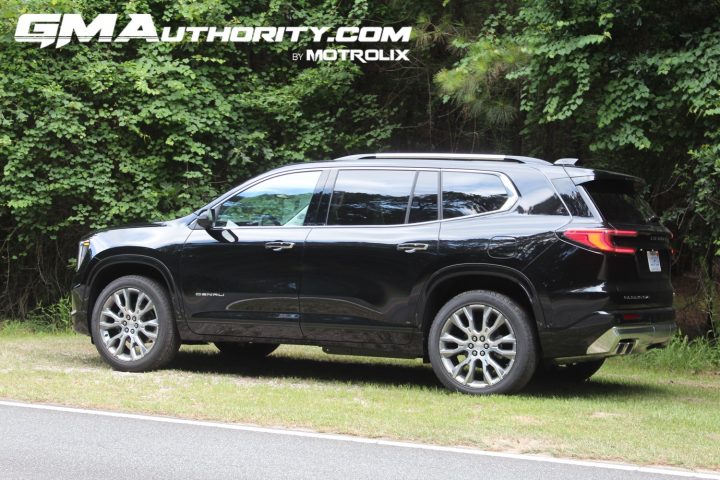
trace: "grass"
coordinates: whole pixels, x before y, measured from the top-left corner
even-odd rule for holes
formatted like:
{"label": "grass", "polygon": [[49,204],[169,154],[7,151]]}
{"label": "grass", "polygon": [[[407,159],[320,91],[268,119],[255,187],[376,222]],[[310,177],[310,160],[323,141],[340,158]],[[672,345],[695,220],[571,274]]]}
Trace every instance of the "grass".
{"label": "grass", "polygon": [[17,324],[6,325],[0,332],[0,398],[232,422],[288,427],[497,450],[720,470],[720,373],[670,370],[646,358],[612,359],[591,382],[579,385],[555,384],[531,384],[525,393],[516,396],[474,397],[449,393],[439,386],[430,368],[419,361],[325,355],[316,347],[283,346],[263,363],[246,365],[228,363],[212,346],[183,347],[174,363],[166,370],[141,374],[115,373],[102,362],[88,338],[68,333],[32,333]]}

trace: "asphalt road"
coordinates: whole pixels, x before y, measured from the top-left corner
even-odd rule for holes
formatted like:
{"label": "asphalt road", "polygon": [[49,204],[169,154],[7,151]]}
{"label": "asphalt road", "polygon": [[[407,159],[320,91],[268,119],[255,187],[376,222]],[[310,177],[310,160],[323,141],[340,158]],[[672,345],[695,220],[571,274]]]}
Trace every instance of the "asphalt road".
{"label": "asphalt road", "polygon": [[[152,417],[0,402],[0,479],[69,479],[76,480],[109,478],[190,479],[314,479],[339,478],[343,480],[360,479],[413,479],[480,478],[498,480],[563,479],[667,479],[696,477],[691,472],[636,468],[631,466],[572,461],[390,442],[334,435]],[[697,474],[697,478],[720,479],[720,475]]]}

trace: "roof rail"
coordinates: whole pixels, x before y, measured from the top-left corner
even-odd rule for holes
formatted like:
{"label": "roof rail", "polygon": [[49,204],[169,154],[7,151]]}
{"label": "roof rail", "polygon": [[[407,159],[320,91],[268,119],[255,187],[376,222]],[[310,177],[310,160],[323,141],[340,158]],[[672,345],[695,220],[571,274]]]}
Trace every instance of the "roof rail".
{"label": "roof rail", "polygon": [[531,157],[502,155],[498,154],[468,154],[446,153],[375,153],[373,154],[360,154],[345,156],[333,160],[335,161],[341,161],[375,159],[405,159],[410,160],[427,159],[450,160],[487,161],[503,161],[519,163],[550,165],[547,161]]}

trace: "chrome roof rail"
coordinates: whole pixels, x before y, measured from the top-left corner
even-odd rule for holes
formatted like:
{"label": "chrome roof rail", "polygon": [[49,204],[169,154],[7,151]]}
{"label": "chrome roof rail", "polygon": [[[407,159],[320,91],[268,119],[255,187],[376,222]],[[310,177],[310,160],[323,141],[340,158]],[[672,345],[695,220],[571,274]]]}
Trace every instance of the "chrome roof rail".
{"label": "chrome roof rail", "polygon": [[424,159],[435,160],[454,160],[477,161],[503,161],[519,163],[551,165],[548,161],[530,157],[495,154],[468,154],[446,153],[376,153],[372,154],[360,154],[345,156],[334,159],[334,161],[345,161],[360,160],[383,159],[412,160],[420,160]]}

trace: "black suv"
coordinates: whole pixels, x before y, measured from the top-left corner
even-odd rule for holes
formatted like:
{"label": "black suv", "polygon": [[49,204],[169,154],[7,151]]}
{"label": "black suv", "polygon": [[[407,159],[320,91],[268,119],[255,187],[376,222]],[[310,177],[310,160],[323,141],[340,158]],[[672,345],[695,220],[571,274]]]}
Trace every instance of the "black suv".
{"label": "black suv", "polygon": [[470,393],[506,393],[520,390],[540,367],[558,376],[585,380],[598,370],[606,357],[639,352],[666,344],[676,328],[670,274],[670,235],[642,198],[643,183],[635,177],[577,167],[567,158],[553,164],[535,158],[493,155],[423,154],[369,154],[283,167],[248,181],[187,216],[171,221],[109,229],[89,235],[79,243],[78,270],[73,287],[74,329],[90,335],[101,356],[115,369],[139,372],[168,364],[182,343],[213,342],[228,358],[260,359],[284,343],[320,345],[328,353],[428,359],[440,381],[450,389]]}

